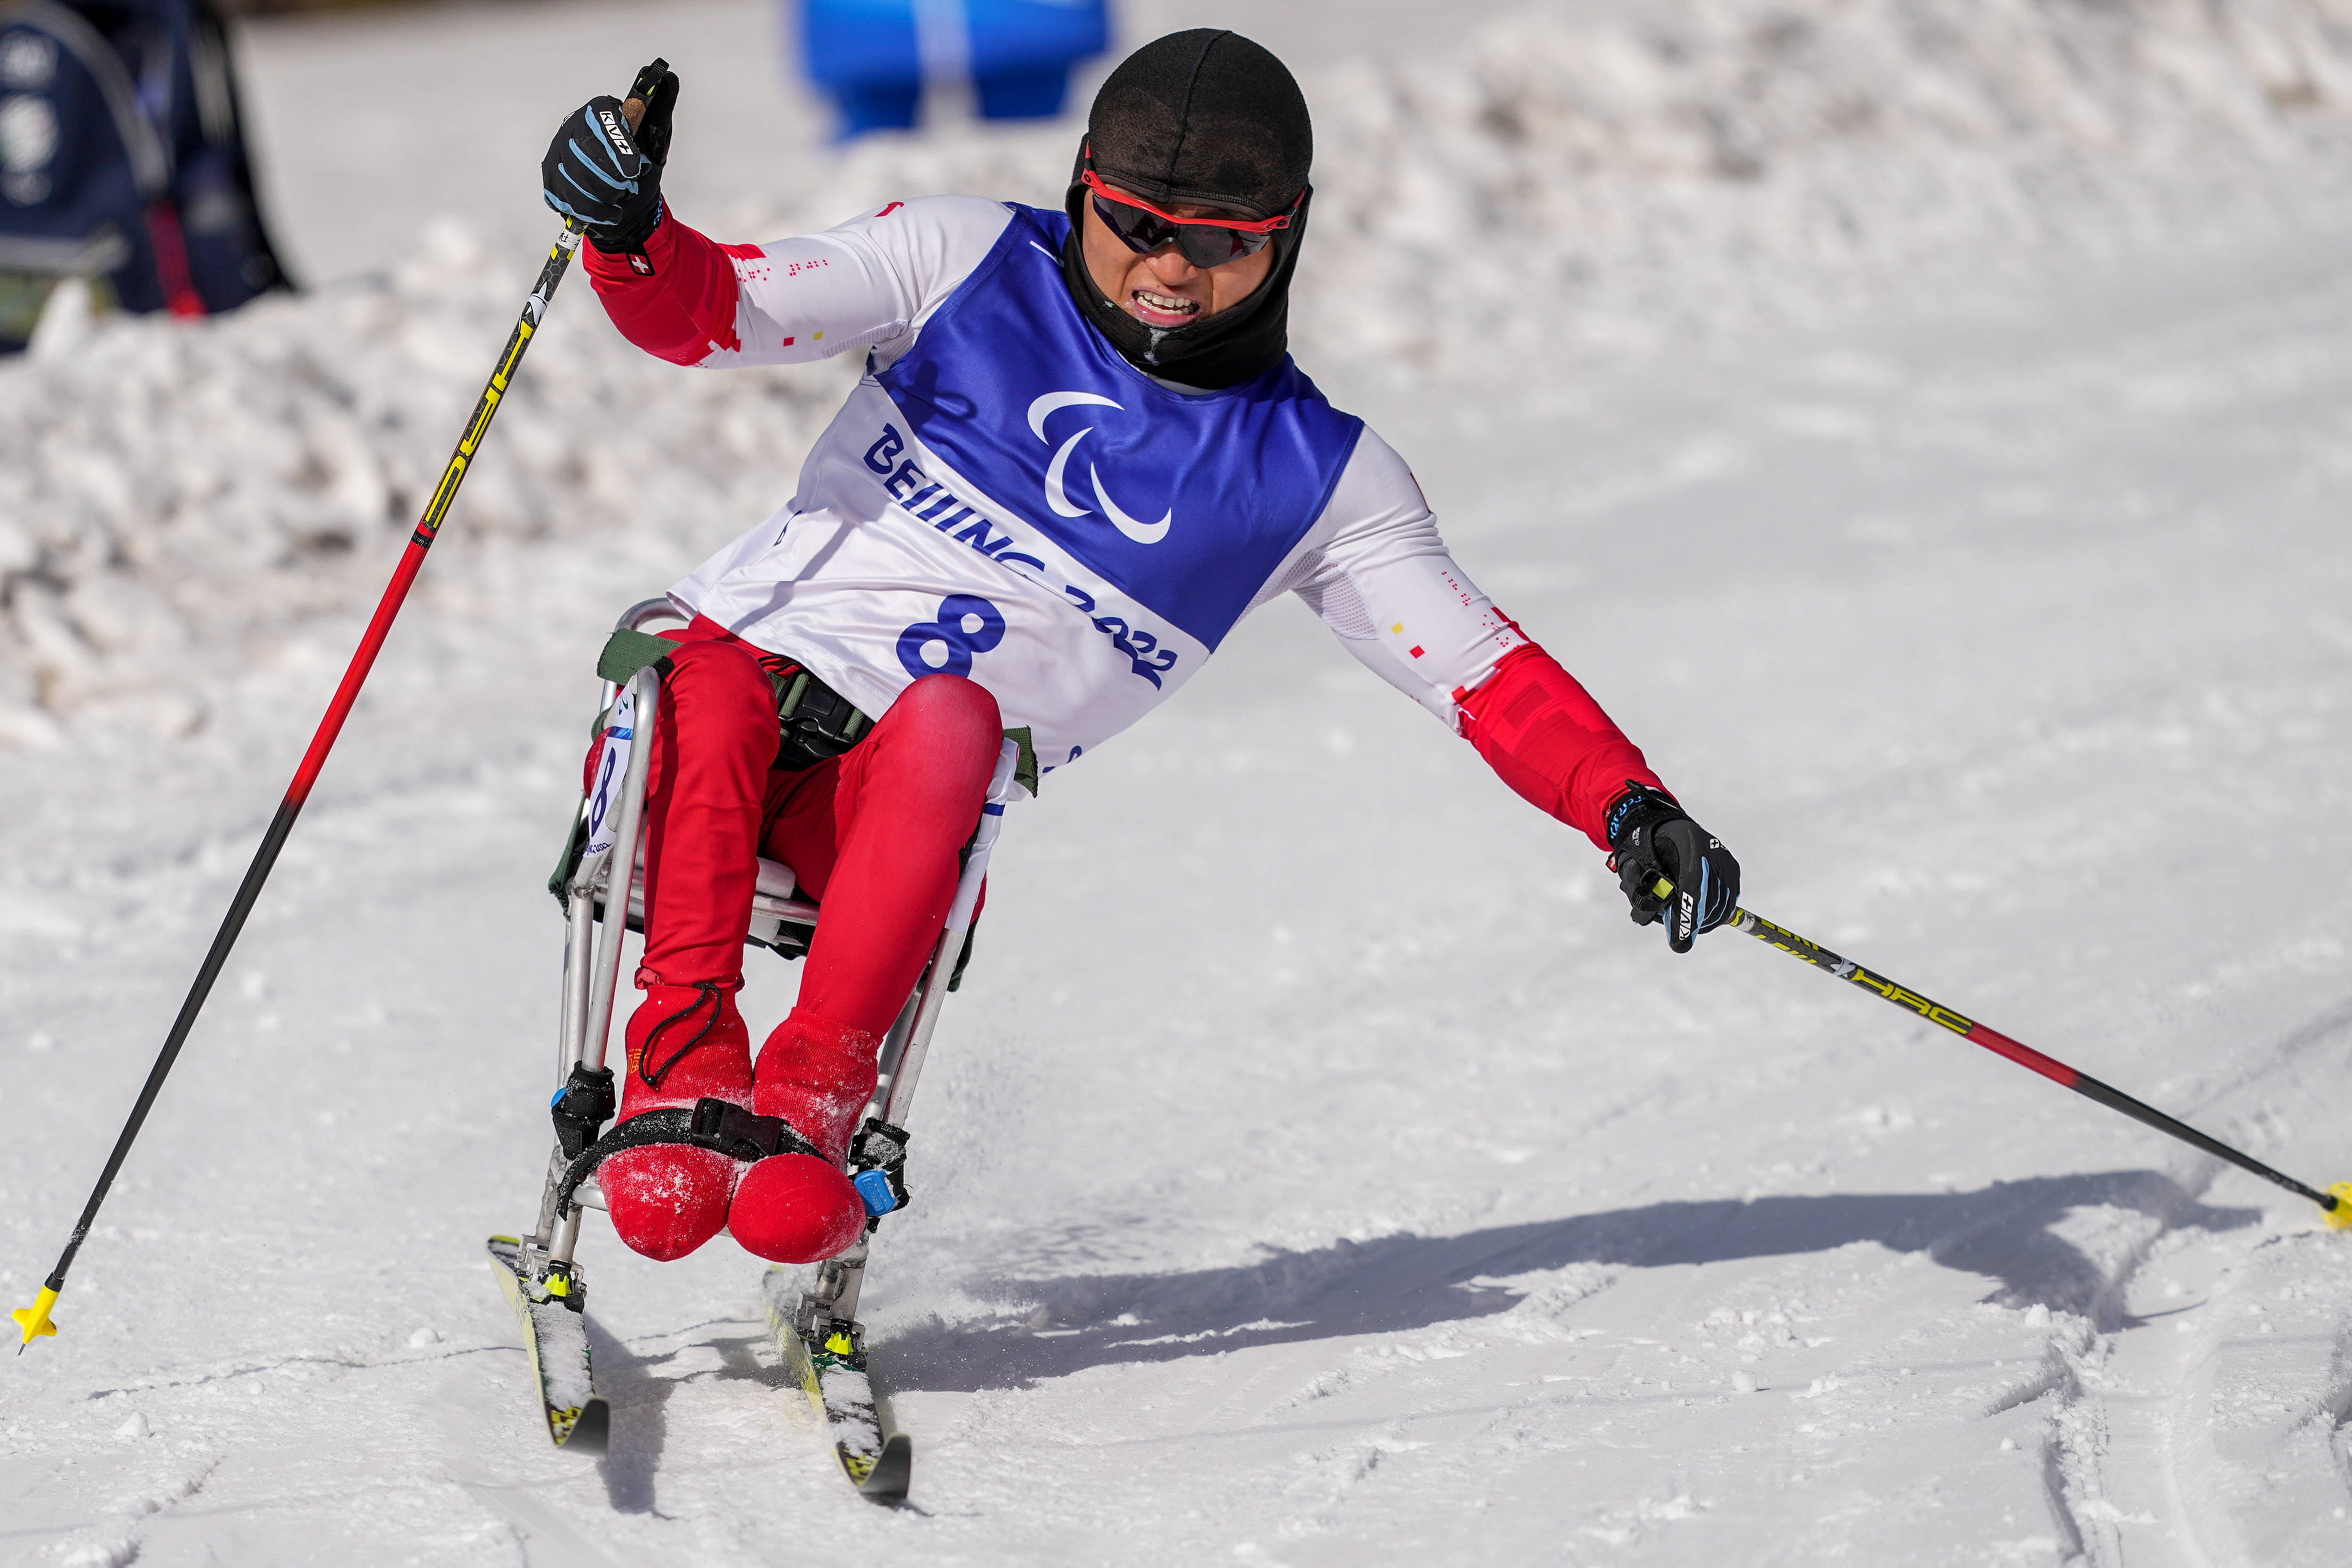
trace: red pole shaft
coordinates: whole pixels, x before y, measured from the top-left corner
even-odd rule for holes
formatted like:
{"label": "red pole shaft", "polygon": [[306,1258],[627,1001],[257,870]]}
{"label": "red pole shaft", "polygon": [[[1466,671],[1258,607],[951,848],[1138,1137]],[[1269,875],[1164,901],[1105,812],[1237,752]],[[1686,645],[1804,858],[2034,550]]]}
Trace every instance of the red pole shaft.
{"label": "red pole shaft", "polygon": [[285,803],[298,810],[304,804],[351,712],[411,588],[424,564],[428,546],[412,540],[405,549],[344,674],[285,793]]}
{"label": "red pole shaft", "polygon": [[1873,972],[1785,928],[1743,909],[1735,912],[1729,924],[1772,946],[1875,995],[2099,1103],[2308,1199],[2334,1216],[2339,1207],[2338,1197],[2315,1189],[2107,1084]]}

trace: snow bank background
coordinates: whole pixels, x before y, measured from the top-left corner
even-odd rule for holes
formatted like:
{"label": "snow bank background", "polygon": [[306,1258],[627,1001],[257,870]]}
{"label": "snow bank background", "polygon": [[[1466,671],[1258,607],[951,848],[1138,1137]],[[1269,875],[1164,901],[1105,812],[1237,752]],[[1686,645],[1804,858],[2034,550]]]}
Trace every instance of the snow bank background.
{"label": "snow bank background", "polygon": [[[1430,57],[1301,64],[1318,126],[1318,205],[1297,319],[1298,351],[1327,385],[1409,405],[1492,377],[1534,405],[1573,392],[1545,371],[1929,298],[1960,279],[2029,276],[2054,254],[2125,253],[2152,237],[2290,223],[2341,193],[2352,92],[2352,4],[2345,0],[1870,0],[1586,4],[1501,15]],[[260,660],[305,616],[364,604],[425,495],[528,280],[546,224],[525,204],[483,229],[447,216],[407,227],[381,267],[189,331],[158,320],[86,327],[62,309],[31,360],[0,369],[0,741],[54,742],[60,715],[126,701],[174,730],[203,723],[205,688]],[[573,278],[459,502],[452,528],[492,537],[620,540],[606,548],[699,550],[788,496],[790,466],[835,402],[845,371],[691,378],[649,363],[616,339]],[[1071,128],[874,141],[844,155],[697,129],[690,95],[672,189],[688,220],[730,237],[797,232],[913,192],[975,190],[1051,203],[1067,173]],[[367,106],[293,100],[310,167],[369,156]],[[580,84],[549,79],[510,96],[568,103]],[[503,154],[528,167],[536,141]]]}

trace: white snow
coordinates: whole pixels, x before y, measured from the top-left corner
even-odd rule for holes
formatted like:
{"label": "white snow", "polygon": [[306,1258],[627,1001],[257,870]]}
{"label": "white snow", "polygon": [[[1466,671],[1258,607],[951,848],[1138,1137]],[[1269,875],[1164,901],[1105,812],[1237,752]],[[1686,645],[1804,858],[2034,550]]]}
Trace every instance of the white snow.
{"label": "white snow", "polygon": [[[914,1117],[913,1207],[884,1226],[866,1300],[880,1381],[917,1445],[913,1510],[876,1511],[844,1488],[759,1319],[759,1263],[721,1242],[675,1266],[632,1259],[591,1218],[592,1346],[614,1406],[609,1459],[551,1451],[480,1240],[530,1220],[544,1152],[560,925],[541,887],[574,789],[601,627],[783,497],[840,373],[691,375],[627,351],[574,279],[559,301],[332,766],[57,1309],[61,1333],[0,1370],[0,1559],[47,1562],[906,1563],[2342,1563],[2352,1248],[2309,1208],[1730,933],[1676,960],[1624,921],[1600,861],[1281,606],[1248,624],[1182,702],[1053,783],[1006,838],[973,976],[948,1011]],[[1301,62],[1323,141],[1301,357],[1411,457],[1468,570],[1588,682],[1743,863],[1758,910],[2321,1184],[2347,1176],[2347,597],[2339,492],[2352,474],[2352,211],[2342,192],[2348,14],[2327,4],[1718,3],[1453,9],[1387,37],[1300,4],[1262,30]],[[872,195],[952,186],[1053,199],[1068,129],[823,152],[812,108],[781,95],[765,5],[434,11],[255,28],[252,86],[295,252],[323,287],[199,329],[120,322],[0,374],[0,730],[8,1137],[0,1147],[0,1294],[32,1299],[537,264],[534,163],[551,116],[660,50],[688,75],[675,186],[682,213],[732,238],[841,216]],[[423,140],[362,203],[341,183],[387,122]],[[761,960],[747,1005],[779,1016],[795,972]]]}

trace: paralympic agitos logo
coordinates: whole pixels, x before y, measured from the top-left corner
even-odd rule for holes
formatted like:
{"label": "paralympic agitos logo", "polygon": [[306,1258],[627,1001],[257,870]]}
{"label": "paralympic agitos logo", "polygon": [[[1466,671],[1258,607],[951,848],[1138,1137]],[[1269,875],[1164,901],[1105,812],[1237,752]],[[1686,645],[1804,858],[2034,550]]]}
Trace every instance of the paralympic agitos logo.
{"label": "paralympic agitos logo", "polygon": [[[1072,499],[1067,489],[1067,469],[1082,441],[1096,429],[1090,423],[1075,431],[1063,441],[1049,462],[1045,479],[1045,500],[1054,512],[1064,517],[1076,518],[1089,515],[1095,508]],[[1142,545],[1156,544],[1167,536],[1172,522],[1172,507],[1156,522],[1147,523],[1128,514],[1112,500],[1097,465],[1090,461],[1086,465],[1093,498],[1109,522],[1127,538]],[[1027,425],[1041,441],[1052,443],[1045,429],[1049,419],[1060,410],[1091,404],[1124,412],[1123,405],[1108,397],[1090,392],[1066,391],[1047,393],[1034,400],[1027,411]]]}

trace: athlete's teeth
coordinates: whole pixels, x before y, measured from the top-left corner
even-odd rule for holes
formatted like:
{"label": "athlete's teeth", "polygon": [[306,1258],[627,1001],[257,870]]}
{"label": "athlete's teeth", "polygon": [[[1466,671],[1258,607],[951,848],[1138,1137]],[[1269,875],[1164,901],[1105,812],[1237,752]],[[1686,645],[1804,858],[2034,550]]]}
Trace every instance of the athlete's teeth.
{"label": "athlete's teeth", "polygon": [[1150,291],[1138,289],[1135,296],[1145,304],[1162,310],[1171,312],[1188,311],[1198,307],[1192,301],[1155,295]]}

